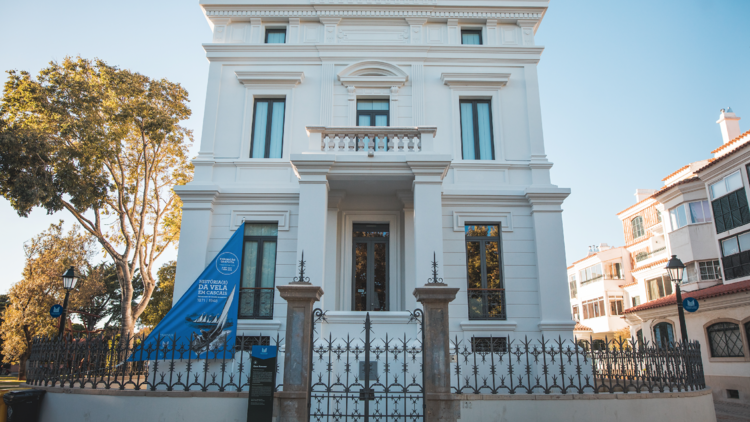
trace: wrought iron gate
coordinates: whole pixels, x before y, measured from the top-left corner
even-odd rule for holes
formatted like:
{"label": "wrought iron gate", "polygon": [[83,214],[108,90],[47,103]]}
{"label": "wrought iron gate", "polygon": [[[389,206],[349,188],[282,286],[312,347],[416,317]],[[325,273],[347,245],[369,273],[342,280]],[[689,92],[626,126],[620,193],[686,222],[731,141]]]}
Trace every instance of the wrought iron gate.
{"label": "wrought iron gate", "polygon": [[372,338],[373,328],[368,311],[365,318],[363,331],[354,334],[350,333],[340,338],[316,336],[315,323],[325,323],[325,313],[316,308],[313,319],[313,339],[310,396],[310,422],[424,422],[423,333],[422,329],[423,313],[418,309],[411,313],[410,322],[418,323],[418,335],[411,339],[406,335],[394,337],[387,333],[384,338]]}

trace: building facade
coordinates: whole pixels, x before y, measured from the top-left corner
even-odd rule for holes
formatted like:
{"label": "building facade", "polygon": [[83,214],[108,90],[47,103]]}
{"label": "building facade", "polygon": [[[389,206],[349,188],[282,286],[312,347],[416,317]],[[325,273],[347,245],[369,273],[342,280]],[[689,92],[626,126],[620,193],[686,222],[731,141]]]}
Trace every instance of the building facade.
{"label": "building facade", "polygon": [[[676,255],[686,266],[681,286],[683,300],[696,300],[700,308],[694,312],[686,312],[687,337],[691,340],[698,340],[701,344],[707,386],[711,386],[716,399],[750,403],[750,257],[750,215],[747,192],[750,187],[748,168],[750,164],[750,132],[740,133],[738,118],[730,109],[722,110],[718,122],[722,131],[723,145],[712,151],[713,157],[684,166],[664,179],[665,185],[646,199],[639,207],[643,208],[647,204],[663,217],[658,229],[666,244],[665,258],[653,262],[651,269],[642,272],[647,277],[639,277],[639,265],[632,272],[637,280],[645,279],[644,290],[649,301],[624,311],[633,334],[663,347],[681,338],[674,288],[668,277],[662,282],[653,282],[658,273],[662,277],[668,256]],[[620,216],[633,227],[637,225],[632,214],[623,212]]]}
{"label": "building facade", "polygon": [[328,331],[360,323],[368,311],[375,325],[408,331],[409,312],[419,307],[412,292],[433,277],[433,261],[444,284],[461,289],[450,307],[450,334],[462,340],[477,336],[572,336],[573,325],[564,285],[557,283],[566,270],[560,205],[570,192],[551,183],[542,130],[537,68],[543,49],[533,39],[548,2],[491,1],[468,4],[457,0],[354,1],[348,2],[308,0],[227,2],[208,0],[201,3],[214,37],[204,46],[210,65],[204,123],[193,181],[176,189],[184,204],[174,297],[178,299],[239,226],[245,221],[238,336],[284,335],[286,303],[274,288],[292,282],[303,259],[308,280],[324,289],[319,305],[326,313]]}

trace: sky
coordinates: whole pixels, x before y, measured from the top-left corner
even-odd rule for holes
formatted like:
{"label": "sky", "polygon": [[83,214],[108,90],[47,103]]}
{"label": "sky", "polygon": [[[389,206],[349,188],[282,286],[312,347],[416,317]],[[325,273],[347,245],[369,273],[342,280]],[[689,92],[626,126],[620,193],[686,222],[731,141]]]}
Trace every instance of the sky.
{"label": "sky", "polygon": [[[584,257],[589,245],[604,243],[623,246],[622,226],[616,214],[635,202],[635,188],[659,189],[663,177],[690,162],[705,159],[722,141],[717,121],[720,108],[731,107],[744,121],[739,122],[743,131],[750,129],[750,25],[745,24],[750,12],[749,0],[642,0],[616,1],[586,0],[552,0],[534,40],[545,48],[539,67],[539,75],[546,153],[553,163],[552,182],[573,191],[562,206],[568,263]],[[210,40],[211,34],[197,1],[176,0],[112,2],[87,0],[42,1],[0,2],[0,39],[3,43],[0,70],[19,69],[36,75],[48,62],[70,56],[97,57],[117,66],[182,84],[189,91],[193,115],[184,125],[195,131],[196,147],[200,140],[208,67],[201,44]],[[37,209],[27,218],[18,217],[5,199],[0,198],[0,263],[3,269],[0,279],[0,294],[21,278],[24,259],[22,244],[61,219],[70,226],[74,218],[64,212],[48,215]],[[177,251],[170,251],[163,260],[174,259]]]}

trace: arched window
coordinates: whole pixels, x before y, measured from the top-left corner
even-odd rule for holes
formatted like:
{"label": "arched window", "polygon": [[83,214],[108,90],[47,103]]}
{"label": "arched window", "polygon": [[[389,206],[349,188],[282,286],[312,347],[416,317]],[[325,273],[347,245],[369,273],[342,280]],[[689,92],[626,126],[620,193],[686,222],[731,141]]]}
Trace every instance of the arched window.
{"label": "arched window", "polygon": [[674,333],[672,324],[666,322],[662,322],[654,325],[654,342],[657,347],[662,348],[669,348],[671,343],[674,342]]}
{"label": "arched window", "polygon": [[712,357],[744,357],[742,338],[739,325],[731,322],[719,322],[708,327],[707,330],[711,354]]}
{"label": "arched window", "polygon": [[637,216],[631,220],[633,239],[637,239],[645,234],[644,226],[643,225],[643,219],[641,216]]}

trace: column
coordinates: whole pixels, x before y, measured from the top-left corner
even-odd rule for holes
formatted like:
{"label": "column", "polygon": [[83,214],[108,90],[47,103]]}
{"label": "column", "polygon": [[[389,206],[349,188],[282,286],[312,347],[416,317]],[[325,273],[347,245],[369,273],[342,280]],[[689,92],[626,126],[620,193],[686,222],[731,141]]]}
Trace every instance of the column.
{"label": "column", "polygon": [[[422,285],[422,282],[416,283],[414,247],[415,242],[414,229],[414,213],[413,192],[409,191],[397,191],[397,196],[403,204],[404,234],[404,293],[411,291],[418,285]],[[416,308],[417,303],[413,297],[408,295],[404,294],[404,310],[412,310]]]}
{"label": "column", "polygon": [[314,285],[321,286],[325,279],[326,236],[328,213],[328,190],[327,173],[333,163],[333,159],[299,154],[291,154],[291,162],[299,179],[299,216],[297,250],[297,261],[298,263],[304,250],[306,265],[306,274]]}
{"label": "column", "polygon": [[450,288],[440,282],[441,285],[417,288],[413,291],[417,301],[422,304],[424,312],[423,333],[424,375],[425,403],[425,420],[432,422],[456,422],[460,415],[459,402],[451,392],[449,312],[449,305],[455,298],[459,288]]}
{"label": "column", "polygon": [[435,255],[439,265],[438,272],[442,278],[443,272],[442,268],[443,264],[442,207],[442,180],[451,161],[414,161],[407,161],[415,177],[413,184],[414,230],[414,259],[416,286],[426,283],[431,274],[431,264]]}
{"label": "column", "polygon": [[536,265],[537,269],[539,314],[540,318],[539,329],[547,338],[556,338],[560,335],[571,340],[575,323],[572,318],[568,297],[567,276],[561,204],[570,193],[570,189],[555,188],[543,189],[527,188],[526,197],[532,208],[532,217],[534,229],[534,239],[536,250]]}
{"label": "column", "polygon": [[289,285],[277,286],[281,297],[287,301],[287,309],[284,366],[283,382],[284,391],[275,393],[279,403],[278,422],[292,422],[307,421],[309,416],[311,355],[312,341],[312,314],[314,303],[320,299],[323,294],[323,289],[318,286],[314,286],[309,283],[290,283]]}
{"label": "column", "polygon": [[324,310],[329,311],[342,310],[342,297],[343,293],[340,288],[336,287],[340,252],[338,239],[339,235],[338,230],[340,226],[339,221],[339,205],[347,193],[344,191],[329,191],[328,196],[327,227],[326,244],[327,255],[326,256],[325,281],[323,285],[324,290],[330,293],[321,303],[320,307]]}
{"label": "column", "polygon": [[320,126],[332,126],[333,103],[335,72],[335,67],[334,63],[323,63],[321,73],[321,94],[320,117]]}
{"label": "column", "polygon": [[178,250],[177,265],[173,296],[173,305],[177,301],[204,270],[208,261],[208,245],[211,234],[213,203],[218,194],[218,188],[195,188],[192,183],[185,186],[175,186],[175,190],[183,202],[181,226],[181,246]]}
{"label": "column", "polygon": [[412,112],[413,126],[421,126],[425,124],[424,111],[424,63],[414,63],[411,68],[412,70],[411,74],[412,92]]}

